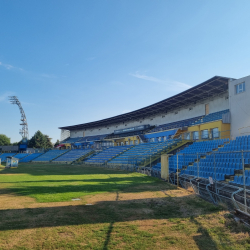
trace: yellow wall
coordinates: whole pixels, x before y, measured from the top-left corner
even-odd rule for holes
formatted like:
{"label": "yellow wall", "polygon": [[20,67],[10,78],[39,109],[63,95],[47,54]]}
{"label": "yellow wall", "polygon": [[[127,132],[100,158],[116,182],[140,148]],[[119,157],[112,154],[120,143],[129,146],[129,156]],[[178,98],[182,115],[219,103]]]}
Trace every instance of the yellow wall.
{"label": "yellow wall", "polygon": [[134,144],[136,143],[134,141],[139,139],[136,137],[138,136],[130,136],[132,137],[128,137],[117,139],[114,140],[115,146],[117,146],[117,142],[119,142],[119,146],[122,141],[124,144],[125,146],[127,141],[129,141],[129,145],[131,140],[132,141],[133,141]]}
{"label": "yellow wall", "polygon": [[63,148],[67,149],[71,149],[71,144],[69,143],[65,143]]}
{"label": "yellow wall", "polygon": [[[230,124],[225,124],[220,120],[221,121],[217,121],[209,123],[202,124],[189,127],[188,128],[188,132],[199,131],[199,132],[203,130],[208,130],[209,134],[213,128],[218,128],[218,129],[220,133],[220,137],[224,139],[225,138],[230,138]],[[200,132],[199,134],[201,134]]]}

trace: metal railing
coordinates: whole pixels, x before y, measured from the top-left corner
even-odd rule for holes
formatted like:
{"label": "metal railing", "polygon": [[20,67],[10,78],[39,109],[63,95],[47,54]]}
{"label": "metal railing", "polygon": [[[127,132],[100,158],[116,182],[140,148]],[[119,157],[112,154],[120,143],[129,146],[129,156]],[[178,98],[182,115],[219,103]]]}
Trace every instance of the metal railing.
{"label": "metal railing", "polygon": [[[181,153],[177,154],[177,158],[182,157],[180,164],[177,160],[177,172],[170,174],[170,179],[173,184],[178,184],[184,188],[192,188],[196,194],[207,200],[216,204],[224,204],[230,209],[237,209],[250,214],[250,163],[250,150],[237,151],[224,152],[214,151],[205,153]],[[185,157],[189,159],[196,159],[191,162],[184,161]],[[177,181],[178,176],[180,181],[179,184]],[[229,159],[228,156],[232,156]],[[211,159],[206,160],[207,158]],[[236,177],[237,181],[235,182]]]}

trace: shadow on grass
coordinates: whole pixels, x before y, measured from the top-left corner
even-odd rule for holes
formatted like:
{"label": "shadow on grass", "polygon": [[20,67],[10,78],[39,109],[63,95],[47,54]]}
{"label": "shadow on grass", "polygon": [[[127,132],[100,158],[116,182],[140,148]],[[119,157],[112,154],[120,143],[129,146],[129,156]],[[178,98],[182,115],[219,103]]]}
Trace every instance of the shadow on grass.
{"label": "shadow on grass", "polygon": [[[181,197],[172,197],[141,199],[134,199],[119,201],[119,192],[117,191],[115,201],[103,201],[91,206],[83,205],[77,205],[48,207],[0,210],[0,231],[17,230],[49,227],[72,226],[83,226],[97,224],[109,224],[103,244],[103,250],[109,249],[109,245],[112,233],[115,227],[116,223],[147,220],[153,220],[172,219],[172,223],[175,221],[185,220],[186,226],[185,230],[189,230],[189,227],[196,228],[199,235],[195,235],[193,238],[199,249],[218,249],[217,243],[212,238],[213,233],[219,236],[220,241],[228,245],[230,242],[225,234],[215,227],[210,231],[203,227],[201,223],[195,218],[201,215],[207,215],[216,213],[223,209],[198,198],[193,194],[189,196]],[[185,234],[181,227],[176,224],[172,230],[179,230]],[[185,206],[185,212],[181,209]],[[240,232],[246,232],[243,228]],[[197,202],[192,202],[194,200]]]}
{"label": "shadow on grass", "polygon": [[[96,204],[91,206],[81,205],[59,206],[55,207],[48,207],[0,210],[0,230],[8,230],[23,229],[43,227],[50,227],[70,225],[97,224],[95,223],[112,223],[138,220],[159,219],[182,218],[191,216],[195,207],[191,206],[187,206],[188,210],[183,217],[180,207],[180,202],[190,199],[193,199],[194,195],[190,197],[181,197],[175,198],[171,197],[159,198],[142,199],[119,201],[120,200],[99,202]],[[206,214],[213,213],[220,210],[221,208],[213,205],[204,201],[207,205],[199,214]]]}
{"label": "shadow on grass", "polygon": [[[35,198],[40,202],[63,201],[67,201],[73,198],[84,196],[90,194],[121,191],[126,192],[136,193],[144,191],[158,191],[164,189],[176,189],[176,187],[157,178],[135,173],[128,173],[120,171],[119,174],[123,173],[123,176],[113,177],[117,172],[113,170],[107,171],[107,169],[99,168],[94,169],[89,167],[83,169],[78,167],[79,175],[87,172],[90,174],[95,173],[92,177],[92,175],[87,176],[83,175],[75,178],[67,168],[63,171],[69,171],[67,177],[55,176],[51,177],[47,172],[51,170],[47,167],[43,167],[45,171],[43,176],[37,178],[27,174],[23,176],[15,175],[4,178],[0,175],[0,179],[3,184],[7,184],[7,187],[0,189],[0,194],[8,194],[13,193],[22,196],[29,196]],[[61,169],[54,169],[52,170],[57,172]],[[96,175],[97,172],[100,174],[100,178]],[[28,171],[32,172],[32,169],[25,169]],[[40,168],[36,167],[36,171]],[[10,172],[10,170],[6,170],[6,172]],[[11,186],[8,184],[14,184]]]}
{"label": "shadow on grass", "polygon": [[[110,223],[106,237],[104,244],[103,250],[108,250],[108,245],[110,241],[112,230],[113,232],[114,224],[115,222],[114,221],[110,222]],[[120,200],[119,199],[119,192],[116,192],[117,196],[116,194],[116,201]]]}
{"label": "shadow on grass", "polygon": [[[135,193],[149,191],[160,191],[163,189],[174,190],[177,188],[170,184],[154,178],[141,176],[143,177],[119,178],[100,179],[92,180],[65,180],[66,184],[58,184],[57,181],[49,182],[47,183],[42,181],[42,185],[23,185],[23,183],[19,185],[19,183],[11,187],[0,189],[0,194],[8,194],[13,193],[20,196],[28,196],[32,197],[37,198],[39,202],[49,202],[49,196],[46,200],[41,200],[42,195],[44,197],[50,195],[54,196],[52,201],[66,201],[76,197],[74,197],[74,193],[77,193],[77,196],[82,196],[97,193],[117,192],[118,191],[125,193]],[[61,198],[61,194],[65,194],[65,198]],[[32,184],[36,184],[36,182],[31,182]],[[92,182],[94,183],[87,183]]]}
{"label": "shadow on grass", "polygon": [[47,175],[91,175],[108,174],[106,173],[113,174],[121,174],[132,173],[122,170],[118,170],[101,167],[92,166],[88,165],[77,165],[57,164],[45,163],[41,164],[37,163],[21,163],[18,168],[14,169],[6,169],[2,166],[0,170],[2,169],[2,171],[0,171],[0,175],[9,174],[25,174],[25,173],[36,176]]}
{"label": "shadow on grass", "polygon": [[[149,183],[162,181],[155,177],[151,177],[142,175],[141,176],[125,177],[114,177],[95,179],[90,178],[86,179],[72,179],[54,180],[49,180],[43,179],[45,180],[26,181],[18,181],[18,183],[41,183],[53,183],[72,182],[99,182],[103,183],[116,182],[122,182],[126,181],[127,182],[140,183],[144,183],[148,182]],[[2,181],[2,183],[6,183],[7,184],[16,182],[14,179],[12,182],[8,182]]]}
{"label": "shadow on grass", "polygon": [[217,243],[214,241],[212,239],[207,229],[203,227],[201,223],[199,223],[196,219],[192,217],[189,221],[197,225],[198,227],[197,233],[199,233],[201,234],[193,237],[193,238],[197,245],[199,249],[204,250],[208,250],[212,249],[217,250],[218,248]]}

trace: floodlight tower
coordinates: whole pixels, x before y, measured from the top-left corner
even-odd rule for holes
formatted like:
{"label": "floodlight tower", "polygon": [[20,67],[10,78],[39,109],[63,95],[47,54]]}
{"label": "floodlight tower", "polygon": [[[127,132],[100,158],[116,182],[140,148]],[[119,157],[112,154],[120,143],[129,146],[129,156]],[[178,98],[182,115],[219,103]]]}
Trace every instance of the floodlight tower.
{"label": "floodlight tower", "polygon": [[27,121],[26,116],[23,109],[21,104],[17,97],[18,96],[11,96],[10,95],[9,100],[11,104],[15,104],[18,105],[21,115],[21,124],[20,124],[22,127],[19,132],[19,133],[22,137],[23,142],[24,141],[27,141],[29,136],[28,129],[28,125]]}

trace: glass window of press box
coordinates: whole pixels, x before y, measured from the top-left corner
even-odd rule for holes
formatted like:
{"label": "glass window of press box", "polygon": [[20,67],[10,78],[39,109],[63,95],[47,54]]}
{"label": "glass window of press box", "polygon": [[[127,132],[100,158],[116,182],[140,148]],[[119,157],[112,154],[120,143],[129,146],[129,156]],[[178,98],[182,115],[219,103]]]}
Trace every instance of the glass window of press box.
{"label": "glass window of press box", "polygon": [[235,85],[235,93],[237,94],[241,94],[239,93],[245,92],[245,82],[242,82],[242,83]]}

